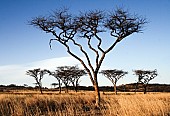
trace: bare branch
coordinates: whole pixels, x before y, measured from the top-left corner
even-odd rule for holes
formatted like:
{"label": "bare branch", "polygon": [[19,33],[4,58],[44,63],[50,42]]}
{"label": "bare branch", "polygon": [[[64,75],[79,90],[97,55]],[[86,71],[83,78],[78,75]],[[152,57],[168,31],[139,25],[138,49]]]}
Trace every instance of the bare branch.
{"label": "bare branch", "polygon": [[133,33],[137,32],[141,32],[144,24],[148,23],[147,22],[145,18],[142,18],[136,15],[132,15],[128,13],[129,12],[119,8],[117,9],[113,12],[110,13],[109,17],[106,22],[105,25],[105,27],[109,29],[111,34],[111,36],[115,37],[120,41],[124,38],[132,34]]}
{"label": "bare branch", "polygon": [[72,56],[78,60],[83,66],[87,72],[92,82],[93,84],[94,82],[91,72],[86,65],[83,60],[76,55],[70,51],[70,47],[66,44],[60,41],[59,42],[64,45],[67,49],[67,52]]}

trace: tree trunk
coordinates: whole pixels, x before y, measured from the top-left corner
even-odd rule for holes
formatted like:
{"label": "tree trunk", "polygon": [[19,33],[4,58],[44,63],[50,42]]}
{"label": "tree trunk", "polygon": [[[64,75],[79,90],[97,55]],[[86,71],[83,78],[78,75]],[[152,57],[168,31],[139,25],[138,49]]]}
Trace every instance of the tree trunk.
{"label": "tree trunk", "polygon": [[68,85],[65,85],[65,93],[68,93]]}
{"label": "tree trunk", "polygon": [[74,82],[72,82],[73,87],[75,91],[76,92],[77,92],[76,85],[75,86]]}
{"label": "tree trunk", "polygon": [[96,107],[100,107],[100,94],[98,84],[97,85],[95,84],[94,86],[96,99],[96,105],[95,103]]}
{"label": "tree trunk", "polygon": [[78,80],[77,78],[75,88],[76,92],[78,92],[78,88],[79,84],[78,85]]}
{"label": "tree trunk", "polygon": [[136,94],[138,86],[138,81],[135,86],[135,94]]}
{"label": "tree trunk", "polygon": [[115,85],[114,83],[114,90],[116,96],[117,94],[116,83]]}
{"label": "tree trunk", "polygon": [[61,94],[61,84],[60,80],[58,80],[59,84],[59,94]]}
{"label": "tree trunk", "polygon": [[148,93],[147,92],[147,85],[144,85],[144,94]]}
{"label": "tree trunk", "polygon": [[43,94],[41,85],[39,85],[39,89],[41,93],[42,94]]}
{"label": "tree trunk", "polygon": [[78,92],[78,84],[76,83],[75,87],[75,91]]}
{"label": "tree trunk", "polygon": [[96,107],[100,107],[100,95],[98,83],[97,78],[97,74],[95,74],[94,81],[94,85],[93,85],[95,90],[96,104],[95,103]]}

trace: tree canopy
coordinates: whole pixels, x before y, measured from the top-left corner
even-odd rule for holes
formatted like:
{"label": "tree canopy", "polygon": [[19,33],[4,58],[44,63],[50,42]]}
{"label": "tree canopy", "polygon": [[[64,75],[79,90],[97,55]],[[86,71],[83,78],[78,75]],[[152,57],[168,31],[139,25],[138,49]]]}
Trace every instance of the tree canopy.
{"label": "tree canopy", "polygon": [[123,78],[123,76],[124,76],[129,73],[122,70],[119,70],[115,69],[113,70],[102,70],[100,73],[102,74],[112,82],[114,86],[115,94],[117,94],[116,86],[117,82],[120,78]]}
{"label": "tree canopy", "polygon": [[143,85],[144,91],[144,95],[146,92],[147,86],[149,82],[155,78],[158,74],[156,69],[152,71],[150,70],[134,70],[135,75],[139,77],[138,78],[137,84],[140,83],[144,84]]}

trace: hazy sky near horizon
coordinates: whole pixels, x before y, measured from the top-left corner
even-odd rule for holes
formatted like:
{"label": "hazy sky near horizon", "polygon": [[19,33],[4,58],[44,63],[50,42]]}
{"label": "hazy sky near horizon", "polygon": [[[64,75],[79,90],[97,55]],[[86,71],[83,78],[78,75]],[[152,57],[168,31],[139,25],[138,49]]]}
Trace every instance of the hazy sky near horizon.
{"label": "hazy sky near horizon", "polygon": [[[19,85],[27,84],[32,86],[34,82],[33,78],[25,75],[25,71],[29,69],[36,68],[46,68],[53,70],[58,66],[65,65],[74,65],[79,63],[68,55],[64,47],[57,43],[53,43],[53,48],[54,49],[50,50],[49,45],[49,39],[53,37],[30,25],[28,25],[28,21],[29,21],[34,17],[43,15],[47,15],[54,10],[64,7],[68,7],[71,13],[76,14],[83,11],[98,9],[109,11],[119,6],[129,10],[132,14],[136,13],[142,16],[146,17],[149,22],[145,27],[143,33],[134,34],[126,38],[120,43],[107,56],[103,63],[102,68],[106,67],[112,69],[122,69],[129,72],[129,74],[119,81],[119,84],[128,83],[133,83],[137,78],[133,74],[132,70],[139,69],[145,69],[152,70],[157,69],[159,75],[150,83],[163,83],[170,84],[170,28],[169,30],[170,22],[170,17],[169,13],[170,9],[170,1],[166,0],[160,1],[162,0],[1,0],[0,3],[0,80],[0,84],[9,84],[13,83]],[[103,77],[99,77],[99,85],[113,85],[108,80]],[[49,86],[50,83],[56,80],[51,77],[46,77],[43,82],[45,86]],[[88,77],[83,77],[80,85],[91,85],[91,83]]]}

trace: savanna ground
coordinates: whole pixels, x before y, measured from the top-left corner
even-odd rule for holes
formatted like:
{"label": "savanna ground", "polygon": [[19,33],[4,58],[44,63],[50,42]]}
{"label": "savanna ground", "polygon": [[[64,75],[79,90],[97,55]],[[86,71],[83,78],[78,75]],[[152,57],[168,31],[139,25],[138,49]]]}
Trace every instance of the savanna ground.
{"label": "savanna ground", "polygon": [[94,104],[95,104],[95,97],[92,91],[81,91],[77,93],[73,92],[71,92],[67,94],[65,93],[59,94],[55,92],[50,93],[38,94],[36,93],[38,92],[26,91],[15,91],[17,92],[9,93],[0,93],[0,116],[96,116],[151,116],[170,116],[170,93],[149,93],[144,95],[143,93],[136,93],[138,94],[130,93],[117,93],[119,94],[115,96],[113,92],[105,92],[105,94],[101,93],[101,106],[100,108],[96,108]]}

